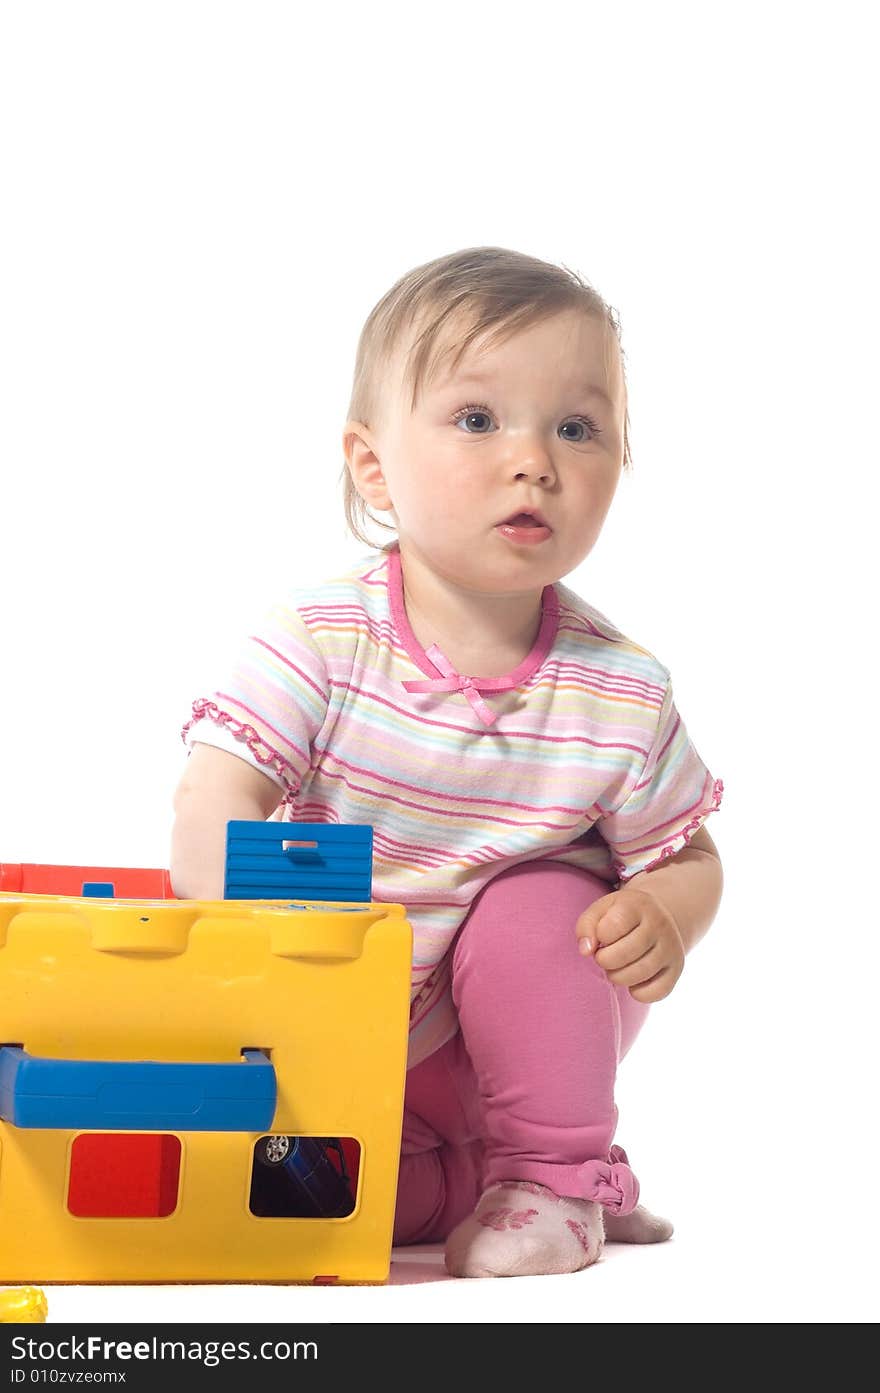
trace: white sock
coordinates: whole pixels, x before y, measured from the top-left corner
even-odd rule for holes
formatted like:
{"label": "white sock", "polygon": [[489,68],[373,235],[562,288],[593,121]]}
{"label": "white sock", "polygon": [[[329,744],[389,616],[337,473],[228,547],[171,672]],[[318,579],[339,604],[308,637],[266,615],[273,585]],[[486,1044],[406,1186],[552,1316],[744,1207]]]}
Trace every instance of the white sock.
{"label": "white sock", "polygon": [[447,1269],[453,1276],[486,1277],[572,1273],[593,1264],[601,1254],[604,1238],[601,1207],[593,1201],[560,1196],[536,1182],[518,1180],[501,1182],[485,1190],[473,1214],[457,1226],[447,1238],[445,1257]]}
{"label": "white sock", "polygon": [[632,1212],[624,1215],[617,1215],[606,1209],[603,1214],[606,1241],[639,1244],[646,1244],[664,1241],[670,1237],[674,1230],[670,1221],[654,1214],[639,1204]]}

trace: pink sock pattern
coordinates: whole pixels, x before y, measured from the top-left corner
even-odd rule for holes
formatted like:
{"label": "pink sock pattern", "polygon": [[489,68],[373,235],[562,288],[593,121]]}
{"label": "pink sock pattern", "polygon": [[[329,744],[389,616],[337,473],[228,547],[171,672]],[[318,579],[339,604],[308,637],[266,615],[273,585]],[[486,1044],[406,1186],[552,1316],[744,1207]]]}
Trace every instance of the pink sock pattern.
{"label": "pink sock pattern", "polygon": [[585,1252],[590,1253],[590,1236],[589,1232],[584,1225],[573,1219],[566,1219],[566,1226],[575,1236],[581,1245]]}
{"label": "pink sock pattern", "polygon": [[480,1216],[478,1222],[482,1225],[500,1231],[507,1229],[519,1229],[532,1222],[531,1216],[537,1215],[539,1211],[535,1209],[520,1210],[506,1209],[490,1210]]}

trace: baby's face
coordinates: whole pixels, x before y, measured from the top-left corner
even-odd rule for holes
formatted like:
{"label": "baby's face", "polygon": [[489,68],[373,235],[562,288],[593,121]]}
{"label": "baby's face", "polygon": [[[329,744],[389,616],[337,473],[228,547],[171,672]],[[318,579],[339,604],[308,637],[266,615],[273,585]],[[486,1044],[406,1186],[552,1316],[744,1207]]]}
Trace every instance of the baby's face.
{"label": "baby's face", "polygon": [[[600,321],[573,310],[524,330],[490,351],[473,344],[451,377],[439,375],[424,386],[414,411],[401,387],[399,372],[389,385],[382,418],[369,436],[382,470],[375,472],[379,484],[367,501],[394,514],[404,557],[410,548],[439,575],[464,588],[499,594],[535,590],[568,574],[588,555],[599,535],[619,481],[623,459],[624,382],[618,346]],[[547,527],[504,530],[504,522],[524,510],[538,511]]]}

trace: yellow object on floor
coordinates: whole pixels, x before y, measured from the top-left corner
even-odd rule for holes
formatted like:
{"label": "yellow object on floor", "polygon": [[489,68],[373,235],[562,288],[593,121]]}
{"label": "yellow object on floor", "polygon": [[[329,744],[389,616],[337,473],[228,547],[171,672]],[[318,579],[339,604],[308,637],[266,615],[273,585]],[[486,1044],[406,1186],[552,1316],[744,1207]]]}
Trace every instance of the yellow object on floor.
{"label": "yellow object on floor", "polygon": [[38,1288],[30,1287],[23,1287],[15,1289],[0,1291],[0,1323],[40,1323],[46,1320],[48,1307],[44,1292]]}
{"label": "yellow object on floor", "polygon": [[[412,931],[402,905],[263,900],[169,901],[0,893],[0,1283],[247,1282],[385,1282],[389,1273],[408,1040]],[[132,1108],[149,1107],[151,1084],[96,1084],[94,1106],[109,1123],[83,1122],[75,1085],[63,1082],[57,1122],[24,1108],[54,1108],[54,1085],[35,1099],[28,1095],[27,1070],[35,1066],[140,1062],[171,1065],[175,1083],[161,1085],[181,1118],[195,1105],[180,1065],[232,1065],[233,1089],[256,1060],[278,1089],[261,1126],[229,1131],[131,1123]],[[335,1139],[347,1139],[359,1157],[351,1211],[339,1217],[290,1217],[253,1200],[261,1164],[277,1176],[295,1155],[327,1159]],[[140,1168],[121,1209],[114,1208],[130,1154]]]}

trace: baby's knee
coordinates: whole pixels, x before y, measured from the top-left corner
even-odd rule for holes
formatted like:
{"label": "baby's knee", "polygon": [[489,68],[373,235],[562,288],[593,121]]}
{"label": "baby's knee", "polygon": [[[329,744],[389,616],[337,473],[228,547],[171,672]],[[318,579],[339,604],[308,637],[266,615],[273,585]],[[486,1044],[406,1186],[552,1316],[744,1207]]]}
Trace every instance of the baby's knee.
{"label": "baby's knee", "polygon": [[[456,964],[466,955],[470,963],[515,952],[522,963],[537,954],[542,961],[556,950],[565,955],[577,954],[576,925],[579,917],[596,899],[611,892],[610,884],[590,872],[564,864],[547,861],[519,865],[500,873],[480,893],[471,909],[456,946]],[[592,960],[580,958],[586,966]]]}

